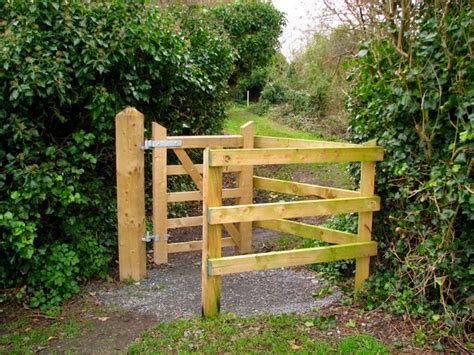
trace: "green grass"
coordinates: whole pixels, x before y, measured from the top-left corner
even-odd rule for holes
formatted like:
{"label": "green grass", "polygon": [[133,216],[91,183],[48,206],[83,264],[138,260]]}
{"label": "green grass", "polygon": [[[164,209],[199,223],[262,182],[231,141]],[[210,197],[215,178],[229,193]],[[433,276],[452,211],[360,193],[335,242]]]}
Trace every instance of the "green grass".
{"label": "green grass", "polygon": [[243,318],[228,314],[212,320],[205,320],[198,318],[187,320],[178,320],[160,323],[150,330],[144,333],[141,338],[129,346],[129,353],[133,354],[156,353],[188,353],[192,352],[205,353],[287,353],[297,351],[314,354],[388,354],[389,350],[379,341],[368,335],[348,336],[338,340],[334,338],[321,339],[313,335],[321,329],[317,327],[322,324],[317,317],[294,315],[282,315],[274,316],[266,315]]}
{"label": "green grass", "polygon": [[225,124],[225,132],[232,134],[238,134],[242,125],[249,121],[254,121],[256,130],[254,134],[259,135],[281,137],[300,139],[318,140],[322,140],[323,138],[320,134],[316,133],[305,132],[293,129],[277,122],[273,121],[266,115],[262,116],[257,115],[249,111],[248,108],[240,106],[234,106],[228,110],[228,118]]}
{"label": "green grass", "polygon": [[6,353],[13,354],[31,354],[36,353],[38,348],[46,348],[50,340],[55,339],[63,339],[76,337],[86,329],[92,328],[92,321],[88,320],[84,322],[76,319],[72,319],[65,321],[56,321],[49,323],[41,322],[41,327],[31,321],[31,319],[21,315],[17,320],[6,323],[0,323],[0,354]]}
{"label": "green grass", "polygon": [[[274,121],[267,115],[260,116],[253,113],[246,106],[233,106],[228,111],[228,117],[225,123],[225,132],[232,134],[238,134],[242,125],[249,121],[254,121],[255,125],[255,134],[259,135],[314,140],[335,140],[323,136],[317,132],[306,132],[293,129],[280,123]],[[257,167],[256,175],[288,180],[292,180],[292,175],[299,169],[303,169],[314,175],[316,180],[327,182],[329,186],[345,188],[350,188],[351,184],[347,170],[347,163],[336,163],[328,164],[312,163],[314,164],[294,165],[282,165],[276,170],[271,170],[268,174],[265,167],[261,168]]]}

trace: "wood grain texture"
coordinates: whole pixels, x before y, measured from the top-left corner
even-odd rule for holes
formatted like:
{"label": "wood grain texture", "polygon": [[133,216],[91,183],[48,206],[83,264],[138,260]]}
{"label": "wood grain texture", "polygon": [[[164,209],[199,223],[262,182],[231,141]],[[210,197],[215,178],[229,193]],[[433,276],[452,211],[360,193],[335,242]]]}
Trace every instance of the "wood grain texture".
{"label": "wood grain texture", "polygon": [[280,232],[294,235],[299,237],[323,241],[330,243],[340,244],[349,243],[353,243],[357,241],[357,235],[351,233],[339,231],[319,226],[311,225],[299,222],[291,221],[283,219],[276,220],[260,221],[255,222],[255,226],[262,228]]}
{"label": "wood grain texture", "polygon": [[[155,264],[163,264],[168,262],[168,253],[167,246],[168,242],[165,237],[167,233],[167,217],[168,212],[167,207],[167,147],[162,148],[153,148],[152,153],[152,191],[153,199],[152,203],[153,209],[153,216],[152,218],[154,235],[159,236],[159,240],[153,242],[153,257]],[[152,140],[164,140],[167,136],[167,132],[166,128],[153,121],[152,126]]]}
{"label": "wood grain texture", "polygon": [[[202,250],[202,242],[203,241],[199,240],[198,241],[194,241],[174,243],[169,243],[168,246],[168,253],[175,253],[186,252],[197,251]],[[235,244],[232,238],[228,237],[226,238],[222,238],[222,241],[221,246],[224,247],[228,247],[235,246]]]}
{"label": "wood grain texture", "polygon": [[222,205],[222,168],[218,167],[209,167],[208,163],[209,155],[209,149],[204,150],[203,201],[203,209],[202,250],[202,313],[204,317],[215,317],[220,313],[221,280],[220,276],[211,276],[208,272],[208,258],[221,258],[221,249],[222,225],[211,225],[207,223],[209,208]]}
{"label": "wood grain texture", "polygon": [[342,142],[336,142],[316,140],[295,139],[289,138],[280,137],[260,136],[256,135],[255,138],[255,148],[284,148],[307,147],[357,147],[357,144]]}
{"label": "wood grain texture", "polygon": [[[362,162],[361,165],[360,192],[362,196],[369,196],[374,194],[375,188],[375,176],[376,172],[375,162]],[[358,241],[362,242],[371,240],[372,232],[372,224],[373,214],[371,211],[359,212],[358,227]],[[358,290],[362,289],[365,281],[369,277],[370,257],[356,258],[355,285],[355,289]],[[376,146],[376,140],[365,143],[369,146]]]}
{"label": "wood grain texture", "polygon": [[127,108],[115,116],[116,130],[116,158],[117,180],[117,207],[118,229],[119,264],[120,281],[131,279],[138,281],[144,278],[146,273],[146,254],[145,243],[141,240],[145,233],[145,215],[144,162],[144,153],[141,147],[144,141],[144,116],[134,108]]}
{"label": "wood grain texture", "polygon": [[295,182],[255,176],[253,176],[254,188],[262,190],[282,193],[300,196],[316,196],[327,199],[351,197],[357,197],[361,195],[358,191],[354,191],[336,188],[322,186]]}
{"label": "wood grain texture", "polygon": [[291,164],[317,163],[342,162],[379,161],[383,159],[383,147],[378,147],[359,146],[357,147],[347,147],[307,148],[277,148],[255,149],[212,149],[210,155],[210,166],[233,166],[256,165]]}
{"label": "wood grain texture", "polygon": [[[241,171],[237,176],[237,185],[242,191],[240,198],[236,202],[240,205],[253,204],[253,166],[249,165],[246,166],[242,166]],[[252,222],[239,222],[240,242],[238,246],[238,252],[241,254],[251,253],[252,249],[252,233],[253,229]],[[250,121],[240,127],[240,132],[243,138],[243,148],[253,148],[254,144],[254,122]]]}
{"label": "wood grain texture", "polygon": [[215,207],[209,207],[208,216],[208,223],[213,224],[241,222],[244,221],[255,221],[314,216],[339,214],[344,213],[376,211],[380,209],[380,198],[376,196],[362,197],[325,200],[314,200],[290,202],[267,203],[254,205],[246,205]]}
{"label": "wood grain texture", "polygon": [[267,253],[242,255],[237,256],[209,258],[208,263],[208,269],[209,275],[223,275],[258,270],[262,270],[311,264],[316,263],[329,262],[364,257],[368,257],[377,253],[377,242],[364,242],[331,246],[292,250],[288,251],[280,251]]}

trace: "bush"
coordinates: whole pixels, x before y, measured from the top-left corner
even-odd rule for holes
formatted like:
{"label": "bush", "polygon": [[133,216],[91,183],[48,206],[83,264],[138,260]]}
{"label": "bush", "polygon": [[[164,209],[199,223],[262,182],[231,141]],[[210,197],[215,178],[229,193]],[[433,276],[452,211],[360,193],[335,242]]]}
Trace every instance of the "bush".
{"label": "bush", "polygon": [[[473,232],[474,208],[472,166],[472,154],[474,147],[474,79],[474,63],[471,59],[474,33],[471,23],[473,12],[467,0],[453,4],[424,6],[418,5],[405,13],[411,17],[394,20],[389,17],[361,49],[355,64],[354,76],[357,80],[348,102],[352,139],[358,143],[375,137],[386,150],[384,161],[377,165],[377,193],[381,196],[382,206],[374,224],[374,235],[379,243],[379,262],[369,284],[368,302],[372,306],[381,302],[387,307],[398,313],[408,313],[425,316],[431,323],[443,321],[443,325],[436,327],[440,337],[452,334],[472,334],[472,297],[474,286],[474,245]],[[399,31],[403,31],[403,40],[393,39]]]}
{"label": "bush", "polygon": [[283,13],[280,12],[269,2],[258,0],[239,0],[218,6],[212,9],[212,14],[217,21],[222,25],[228,35],[232,45],[236,50],[237,54],[237,58],[235,62],[235,69],[232,75],[230,83],[235,87],[243,77],[249,79],[253,72],[256,73],[257,68],[264,68],[270,63],[278,45],[278,40],[285,22]]}
{"label": "bush", "polygon": [[116,247],[114,143],[114,115],[128,105],[133,105],[143,112],[148,122],[152,119],[166,126],[170,134],[195,134],[217,132],[222,125],[229,78],[233,69],[234,51],[227,39],[198,13],[182,8],[171,9],[166,12],[145,1],[131,2],[103,0],[87,2],[75,0],[65,3],[50,1],[22,1],[6,2],[0,9],[0,53],[1,73],[0,95],[3,103],[0,112],[0,283],[6,286],[28,284],[31,307],[53,307],[76,292],[81,279],[105,274]]}

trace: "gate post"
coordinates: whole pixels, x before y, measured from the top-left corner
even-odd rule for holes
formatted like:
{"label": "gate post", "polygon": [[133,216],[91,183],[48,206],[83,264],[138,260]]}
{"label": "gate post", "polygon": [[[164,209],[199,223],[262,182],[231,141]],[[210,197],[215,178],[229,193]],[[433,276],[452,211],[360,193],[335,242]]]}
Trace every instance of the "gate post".
{"label": "gate post", "polygon": [[202,315],[205,317],[214,317],[218,315],[220,311],[221,276],[210,276],[208,272],[208,258],[221,258],[221,246],[222,224],[212,225],[209,224],[208,207],[217,207],[222,205],[222,167],[209,167],[209,148],[206,148],[203,155],[203,200],[202,259]]}
{"label": "gate post", "polygon": [[[253,204],[253,166],[242,166],[240,171],[237,176],[237,187],[241,189],[241,197],[237,200],[237,204],[241,205],[246,204]],[[240,239],[240,243],[237,247],[240,254],[252,253],[252,236],[253,222],[239,222]],[[250,121],[240,127],[240,132],[243,138],[243,148],[254,148],[254,121]]]}
{"label": "gate post", "polygon": [[119,265],[120,281],[131,279],[138,281],[145,277],[146,269],[146,252],[145,243],[142,239],[145,233],[145,205],[144,172],[144,151],[140,148],[144,142],[144,115],[134,108],[126,108],[115,116],[116,131],[116,161],[117,183],[117,209],[118,231]]}
{"label": "gate post", "polygon": [[[360,193],[361,197],[370,196],[374,196],[375,186],[375,168],[376,164],[374,160],[373,162],[361,162],[360,189]],[[358,227],[357,240],[358,242],[369,241],[372,239],[372,226],[373,212],[360,212],[358,219]],[[362,290],[364,282],[369,276],[370,257],[365,257],[356,259],[355,282],[355,290]],[[376,140],[372,140],[363,144],[366,146],[377,146]]]}
{"label": "gate post", "polygon": [[[153,207],[153,232],[155,236],[158,236],[159,240],[153,242],[153,247],[154,263],[159,264],[168,263],[167,218],[167,206],[168,202],[167,189],[167,147],[154,147],[152,155],[152,185]],[[153,121],[152,126],[152,140],[166,140],[167,136],[167,132],[166,128]]]}

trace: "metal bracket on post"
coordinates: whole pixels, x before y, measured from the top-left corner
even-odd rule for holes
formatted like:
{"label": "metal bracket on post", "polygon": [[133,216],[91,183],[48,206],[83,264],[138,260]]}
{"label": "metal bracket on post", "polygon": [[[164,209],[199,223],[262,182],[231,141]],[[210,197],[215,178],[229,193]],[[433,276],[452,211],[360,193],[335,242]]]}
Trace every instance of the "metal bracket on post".
{"label": "metal bracket on post", "polygon": [[153,148],[174,147],[181,147],[182,143],[182,140],[173,140],[169,139],[171,140],[145,140],[144,143],[141,148],[144,150],[152,149]]}
{"label": "metal bracket on post", "polygon": [[[152,234],[151,232],[147,231],[145,236],[141,238],[143,239],[142,240],[146,242],[155,241],[159,241],[160,239],[159,235]],[[167,241],[169,238],[169,234],[165,234],[163,239]]]}

